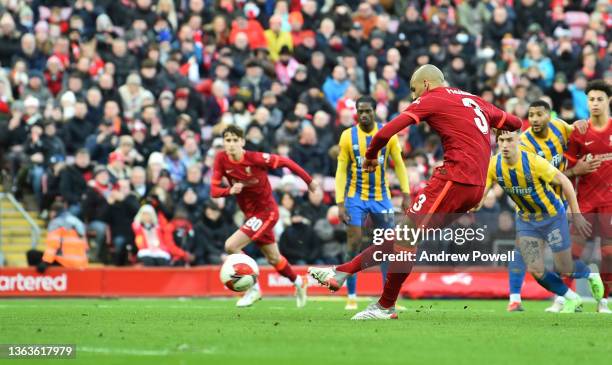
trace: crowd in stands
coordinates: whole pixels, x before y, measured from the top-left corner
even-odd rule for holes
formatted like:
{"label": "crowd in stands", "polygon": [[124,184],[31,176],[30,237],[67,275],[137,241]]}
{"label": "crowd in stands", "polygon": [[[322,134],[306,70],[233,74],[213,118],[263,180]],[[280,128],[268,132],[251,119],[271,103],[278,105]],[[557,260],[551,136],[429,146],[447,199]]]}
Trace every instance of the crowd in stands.
{"label": "crowd in stands", "polygon": [[[344,227],[333,220],[333,185],[340,132],[355,123],[354,99],[366,93],[375,98],[377,119],[385,123],[410,103],[409,77],[417,67],[430,62],[443,70],[450,85],[465,89],[525,119],[529,102],[542,98],[549,101],[556,115],[570,123],[588,116],[585,88],[589,80],[603,78],[612,83],[612,6],[609,0],[419,0],[343,0],[0,0],[0,156],[5,179],[19,198],[32,194],[42,218],[68,213],[85,223],[90,258],[110,264],[181,265],[219,264],[222,260],[224,241],[242,222],[234,199],[213,199],[208,195],[212,164],[216,152],[223,148],[219,133],[230,123],[245,129],[246,149],[288,155],[323,184],[323,192],[309,194],[288,171],[273,171],[271,177],[281,209],[277,232],[280,249],[291,263],[336,263],[342,260],[345,241]],[[421,188],[443,155],[439,138],[423,123],[406,130],[400,137],[413,193]],[[512,237],[513,216],[505,198],[492,195],[485,204],[493,239]],[[393,192],[399,184],[389,175]]]}

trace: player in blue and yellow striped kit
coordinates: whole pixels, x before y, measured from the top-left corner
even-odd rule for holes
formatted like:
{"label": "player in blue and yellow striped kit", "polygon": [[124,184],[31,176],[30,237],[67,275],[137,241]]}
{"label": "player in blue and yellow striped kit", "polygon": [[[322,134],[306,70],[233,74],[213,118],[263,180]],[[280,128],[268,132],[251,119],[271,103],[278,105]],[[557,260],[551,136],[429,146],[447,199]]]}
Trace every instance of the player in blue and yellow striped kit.
{"label": "player in blue and yellow striped kit", "polygon": [[[590,225],[580,213],[574,189],[569,179],[556,168],[543,158],[535,154],[519,149],[519,135],[515,132],[503,132],[498,137],[498,142],[501,152],[491,158],[488,171],[486,193],[496,181],[515,203],[517,212],[516,225],[518,246],[529,271],[543,288],[567,299],[561,312],[570,313],[581,310],[581,298],[563,283],[560,274],[574,278],[587,278],[595,299],[601,298],[603,294],[603,283],[598,273],[592,272],[581,260],[573,260],[571,256],[569,226],[566,215],[566,208],[560,195],[553,188],[560,186],[573,214],[574,227],[581,232],[586,233],[590,231]],[[544,264],[543,254],[545,245],[549,246],[553,253],[555,272],[547,270]]]}
{"label": "player in blue and yellow striped kit", "polygon": [[[373,137],[382,125],[375,122],[374,108],[375,102],[371,97],[363,96],[356,101],[358,124],[342,132],[339,143],[340,151],[336,175],[336,202],[339,208],[339,215],[347,225],[348,254],[352,257],[359,253],[361,238],[361,228],[368,214],[372,217],[375,225],[388,225],[392,222],[393,214],[393,206],[391,202],[391,197],[385,173],[389,158],[393,159],[395,171],[404,197],[403,205],[410,202],[408,181],[406,169],[402,158],[400,145],[397,137],[393,137],[379,155],[379,165],[374,172],[369,173],[362,169],[362,163],[365,158],[365,153]],[[357,309],[356,294],[356,279],[354,275],[346,281],[349,295],[346,308],[350,310]]]}
{"label": "player in blue and yellow striped kit", "polygon": [[[545,159],[561,172],[565,172],[567,161],[563,154],[567,151],[567,145],[571,134],[575,128],[586,130],[586,122],[578,122],[574,125],[570,125],[559,119],[551,117],[551,106],[545,101],[539,100],[530,104],[528,111],[528,117],[531,126],[520,136],[520,148],[537,155]],[[510,298],[507,311],[518,311],[522,310],[520,294],[525,274],[525,264],[519,250],[515,249],[515,260],[509,263],[509,280]],[[554,304],[545,311],[557,312],[562,310],[564,298],[559,296]],[[562,198],[561,186],[556,186],[554,191]],[[563,200],[566,208],[567,208],[567,201]]]}

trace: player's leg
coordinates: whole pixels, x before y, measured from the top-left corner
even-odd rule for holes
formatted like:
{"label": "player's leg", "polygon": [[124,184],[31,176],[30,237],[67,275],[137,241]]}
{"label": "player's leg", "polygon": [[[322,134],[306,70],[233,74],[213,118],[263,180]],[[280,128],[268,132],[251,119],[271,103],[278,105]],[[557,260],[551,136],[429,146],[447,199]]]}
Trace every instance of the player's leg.
{"label": "player's leg", "polygon": [[263,244],[258,243],[261,251],[270,265],[274,267],[278,273],[287,278],[293,283],[296,289],[297,306],[300,308],[305,306],[307,298],[307,280],[296,274],[287,259],[280,254],[277,243]]}
{"label": "player's leg", "polygon": [[608,298],[610,295],[612,288],[612,207],[606,207],[599,210],[601,211],[597,213],[597,220],[601,237],[601,273],[605,288],[603,298],[598,304],[598,312],[603,313],[612,313],[608,307]]}
{"label": "player's leg", "polygon": [[[361,226],[347,225],[347,261],[354,259],[359,254],[362,236]],[[345,308],[347,310],[356,310],[357,308],[356,291],[357,273],[346,277],[346,283],[348,295],[347,302]],[[341,281],[345,274],[340,271],[336,270],[336,274],[335,276],[337,281]]]}
{"label": "player's leg", "polygon": [[534,236],[519,236],[519,248],[526,264],[527,270],[542,287],[553,293],[566,298],[565,308],[561,312],[573,312],[581,306],[581,299],[577,294],[567,287],[559,275],[555,272],[547,270],[544,263],[544,248],[545,242],[541,237]]}
{"label": "player's leg", "polygon": [[[422,192],[417,196],[414,203],[407,213],[407,219],[401,224],[416,227],[444,227],[460,216],[453,213],[464,213],[478,204],[484,191],[483,187],[460,184],[452,181],[433,178]],[[386,281],[382,295],[378,303],[383,308],[389,308],[393,307],[401,289],[403,283],[411,271],[413,262],[408,262],[395,261],[390,263]],[[406,241],[398,241],[394,249],[411,251],[415,250],[414,242]]]}
{"label": "player's leg", "polygon": [[568,221],[564,215],[552,219],[546,231],[547,242],[553,253],[554,262],[556,271],[563,276],[575,279],[583,278],[588,280],[593,297],[599,302],[603,296],[604,286],[600,276],[595,267],[593,271],[580,259],[573,258],[571,253],[570,232]]}
{"label": "player's leg", "polygon": [[[434,177],[418,195],[413,205],[406,213],[407,220],[401,223],[400,226],[406,225],[410,227],[442,227],[451,223],[456,217],[452,213],[465,212],[477,205],[481,200],[484,189],[483,187],[459,184],[449,180],[444,180]],[[356,314],[352,319],[388,319],[397,318],[394,306],[404,282],[412,269],[413,261],[394,261],[389,264],[389,270],[383,292],[378,302],[373,304],[364,311]],[[395,251],[415,251],[414,242],[406,241],[398,241],[390,248]]]}
{"label": "player's leg", "polygon": [[[365,248],[362,252],[355,255],[351,260],[344,263],[333,268],[329,268],[308,267],[309,274],[322,285],[327,287],[333,291],[339,290],[347,279],[352,275],[369,267],[380,265],[380,262],[373,259],[375,251],[388,250],[388,246],[392,245],[392,242],[387,242],[381,246],[375,245],[371,245]],[[359,252],[362,237],[361,232],[362,223],[366,213],[364,205],[360,199],[354,198],[348,198],[345,203],[346,210],[350,218],[348,223],[347,236],[347,240],[351,240],[349,244],[354,244],[355,252]],[[350,232],[351,227],[356,227],[353,233]],[[353,248],[349,246],[349,251]]]}
{"label": "player's leg", "polygon": [[520,251],[517,246],[514,251],[514,260],[510,261],[508,265],[509,283],[509,301],[507,309],[511,312],[516,311],[523,311],[521,296],[521,291],[524,281],[526,270],[526,266]]}
{"label": "player's leg", "polygon": [[601,246],[601,254],[602,258],[601,265],[601,273],[605,288],[604,293],[602,300],[598,304],[598,312],[603,313],[612,313],[608,306],[608,299],[610,296],[612,289],[612,238],[602,239]]}
{"label": "player's leg", "polygon": [[[229,254],[235,254],[242,253],[242,251],[251,241],[251,239],[246,233],[239,229],[230,236],[225,242],[225,251]],[[262,295],[260,286],[257,281],[250,289],[246,291],[244,295],[240,298],[236,304],[237,307],[248,307],[252,305],[256,302],[261,299]]]}
{"label": "player's leg", "polygon": [[[586,246],[586,238],[583,237],[577,234],[571,234],[571,254],[573,259],[581,259],[583,251]],[[552,305],[545,309],[546,312],[551,312],[556,313],[560,312],[563,308],[565,303],[565,298],[562,296],[556,296]],[[574,278],[567,276],[563,277],[563,279],[565,284],[570,288],[572,287],[574,282]]]}
{"label": "player's leg", "polygon": [[242,250],[251,242],[251,238],[245,233],[241,230],[237,230],[237,231],[233,233],[230,237],[226,239],[225,244],[225,251],[229,254],[235,254],[242,253]]}

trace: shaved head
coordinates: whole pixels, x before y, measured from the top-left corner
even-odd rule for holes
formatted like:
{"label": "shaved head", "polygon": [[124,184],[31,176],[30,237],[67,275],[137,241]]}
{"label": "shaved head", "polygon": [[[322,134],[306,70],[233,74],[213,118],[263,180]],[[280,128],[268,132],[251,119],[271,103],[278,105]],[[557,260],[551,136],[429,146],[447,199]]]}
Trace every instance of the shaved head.
{"label": "shaved head", "polygon": [[445,82],[443,73],[439,68],[431,64],[425,64],[417,69],[413,74],[411,78],[410,84],[413,100],[419,97],[425,92],[444,85]]}

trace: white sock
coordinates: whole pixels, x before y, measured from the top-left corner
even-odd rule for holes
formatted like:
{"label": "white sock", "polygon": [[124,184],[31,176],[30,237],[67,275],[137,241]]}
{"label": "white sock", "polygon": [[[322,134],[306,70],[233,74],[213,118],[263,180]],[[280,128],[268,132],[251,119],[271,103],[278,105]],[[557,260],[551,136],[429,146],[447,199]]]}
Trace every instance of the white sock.
{"label": "white sock", "polygon": [[599,273],[597,272],[591,272],[588,277],[588,279],[591,279],[599,277]]}
{"label": "white sock", "polygon": [[260,287],[259,282],[256,282],[253,286],[252,288],[255,290],[260,291],[261,291]]}
{"label": "white sock", "polygon": [[357,295],[355,294],[348,294],[348,299],[356,299],[357,297]]}
{"label": "white sock", "polygon": [[563,303],[565,302],[565,298],[562,296],[556,296],[554,301],[558,303],[564,304]]}
{"label": "white sock", "polygon": [[608,301],[607,298],[602,298],[600,301],[600,302],[602,305],[606,305],[606,306],[608,305]]}
{"label": "white sock", "polygon": [[294,286],[299,287],[301,287],[303,284],[303,280],[301,275],[297,275],[295,281],[293,282]]}
{"label": "white sock", "polygon": [[572,290],[570,289],[569,288],[564,297],[569,300],[574,300],[579,299],[579,295]]}
{"label": "white sock", "polygon": [[521,295],[519,294],[510,294],[510,302],[521,302]]}

